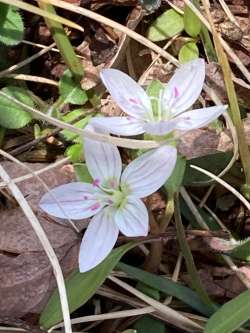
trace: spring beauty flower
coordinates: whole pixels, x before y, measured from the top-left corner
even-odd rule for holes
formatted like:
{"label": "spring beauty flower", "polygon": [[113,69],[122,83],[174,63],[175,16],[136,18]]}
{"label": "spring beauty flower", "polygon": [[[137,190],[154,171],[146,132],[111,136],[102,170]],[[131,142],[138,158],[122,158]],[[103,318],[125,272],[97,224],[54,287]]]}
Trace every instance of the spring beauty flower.
{"label": "spring beauty flower", "polygon": [[166,135],[174,130],[187,131],[203,127],[213,121],[225,111],[227,107],[223,105],[204,108],[188,111],[188,110],[198,98],[201,92],[205,77],[205,63],[203,59],[197,59],[182,65],[175,73],[168,83],[160,92],[157,102],[157,111],[155,112],[152,107],[151,99],[140,85],[123,72],[115,69],[104,69],[101,73],[101,78],[103,82],[113,99],[118,105],[128,116],[126,117],[109,117],[95,118],[90,122],[94,125],[104,129],[113,134],[119,135],[130,136],[146,133],[153,135]]}
{"label": "spring beauty flower", "polygon": [[148,196],[160,188],[166,181],[173,171],[176,162],[177,154],[176,148],[169,146],[163,146],[157,149],[149,151],[140,156],[134,160],[122,171],[122,161],[117,147],[111,144],[94,141],[89,139],[84,140],[86,165],[93,179],[93,184],[87,183],[75,182],[56,187],[42,197],[40,202],[40,206],[44,211],[53,216],[65,219],[69,218],[74,219],[92,218],[88,226],[81,243],[79,257],[79,266],[81,272],[88,271],[100,263],[110,252],[114,246],[118,237],[119,231],[128,237],[145,236],[148,234],[149,222],[148,212],[141,198]]}

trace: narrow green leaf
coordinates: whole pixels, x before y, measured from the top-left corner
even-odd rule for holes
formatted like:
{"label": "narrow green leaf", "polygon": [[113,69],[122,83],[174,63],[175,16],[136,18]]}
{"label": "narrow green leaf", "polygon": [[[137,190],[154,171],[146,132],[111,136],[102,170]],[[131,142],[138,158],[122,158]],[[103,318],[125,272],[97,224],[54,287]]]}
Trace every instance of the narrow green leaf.
{"label": "narrow green leaf", "polygon": [[155,20],[151,25],[148,31],[147,35],[150,40],[156,42],[168,39],[174,36],[179,33],[181,33],[184,28],[184,22],[183,17],[174,10],[170,9],[166,11]]}
{"label": "narrow green leaf", "polygon": [[240,327],[247,321],[250,319],[250,313],[249,309],[250,299],[250,290],[247,290],[235,298],[230,301],[226,303],[213,315],[209,319],[205,328],[204,333],[229,333],[233,332]]}
{"label": "narrow green leaf", "polygon": [[199,56],[199,50],[195,42],[189,42],[182,46],[179,52],[178,58],[179,58],[180,63],[184,64],[185,63],[198,58]]}
{"label": "narrow green leaf", "polygon": [[22,18],[20,14],[16,8],[12,6],[1,3],[0,6],[0,42],[7,45],[16,45],[22,40],[24,31],[24,27]]}
{"label": "narrow green leaf", "polygon": [[[84,304],[94,295],[96,291],[103,283],[114,267],[124,254],[136,245],[136,243],[129,243],[124,245],[113,250],[109,256],[100,264],[93,269],[89,271],[81,274],[78,270],[71,274],[66,281],[66,287],[69,305],[70,313],[74,311]],[[54,325],[62,321],[63,317],[62,316],[60,301],[59,295],[57,290],[55,290],[41,314],[40,318],[39,323],[44,329],[48,329]]]}
{"label": "narrow green leaf", "polygon": [[200,20],[194,12],[186,5],[185,4],[184,11],[184,28],[187,34],[192,37],[197,37],[201,31],[201,29],[202,25]]}
{"label": "narrow green leaf", "polygon": [[59,82],[59,92],[64,101],[64,103],[68,103],[76,105],[82,105],[86,103],[88,99],[86,92],[81,88],[80,83],[75,80],[74,79],[72,72],[70,70],[66,70],[63,75]]}
{"label": "narrow green leaf", "polygon": [[174,211],[176,231],[177,237],[182,254],[185,260],[186,265],[188,273],[191,279],[192,286],[197,292],[201,298],[209,307],[213,308],[213,304],[205,288],[204,288],[201,280],[197,270],[195,264],[188,242],[186,238],[185,231],[182,221],[179,200],[179,193],[175,193],[174,198],[174,204],[175,202]]}
{"label": "narrow green leaf", "polygon": [[138,320],[135,324],[134,327],[135,328],[137,333],[165,333],[165,323],[161,321],[151,317],[148,315],[146,315]]}
{"label": "narrow green leaf", "polygon": [[[32,119],[31,115],[25,111],[19,106],[5,97],[0,95],[0,125],[6,128],[13,129],[20,128],[26,126]],[[9,86],[2,89],[2,92],[10,96],[11,96],[25,104],[31,107],[34,107],[34,104],[30,97],[27,93],[25,89],[19,87],[13,86]]]}
{"label": "narrow green leaf", "polygon": [[175,297],[191,307],[192,308],[209,317],[215,310],[206,305],[197,294],[197,293],[192,290],[191,289],[169,279],[161,277],[156,275],[128,265],[123,263],[118,263],[116,267],[121,270],[125,272],[139,281],[144,283],[158,290],[166,295]]}

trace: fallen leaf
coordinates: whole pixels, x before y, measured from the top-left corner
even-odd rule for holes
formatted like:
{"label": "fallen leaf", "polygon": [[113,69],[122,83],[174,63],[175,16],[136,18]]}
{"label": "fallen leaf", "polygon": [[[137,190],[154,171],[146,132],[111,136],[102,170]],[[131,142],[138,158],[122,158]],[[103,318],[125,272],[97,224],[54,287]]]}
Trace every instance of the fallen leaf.
{"label": "fallen leaf", "polygon": [[[10,208],[1,209],[0,238],[0,263],[1,267],[0,278],[0,312],[2,316],[14,316],[17,318],[25,315],[29,313],[39,313],[42,309],[56,285],[52,267],[43,249],[41,244],[26,217],[18,205],[11,203]],[[61,221],[59,223],[40,211],[38,207],[38,203],[42,195],[47,191],[37,178],[31,178],[17,184],[19,188],[36,214],[52,245],[56,253],[59,260],[65,276],[77,266],[79,243],[81,238],[67,221]],[[40,176],[50,188],[66,183],[74,179],[74,175],[70,168],[61,167],[47,171]],[[3,162],[2,165],[13,178],[21,176],[29,172],[13,162]],[[45,168],[46,164],[29,164],[24,164],[35,170]]]}

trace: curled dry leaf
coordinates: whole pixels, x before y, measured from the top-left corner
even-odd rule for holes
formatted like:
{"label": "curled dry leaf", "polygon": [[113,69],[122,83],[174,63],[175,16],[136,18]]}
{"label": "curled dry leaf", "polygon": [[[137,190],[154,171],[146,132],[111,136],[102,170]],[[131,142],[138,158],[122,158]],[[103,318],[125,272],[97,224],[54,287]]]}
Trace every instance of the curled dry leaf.
{"label": "curled dry leaf", "polygon": [[[17,205],[12,208],[1,210],[0,237],[0,263],[1,267],[0,278],[0,312],[2,316],[11,316],[20,317],[28,313],[39,313],[42,309],[56,284],[50,263],[36,235],[22,211]],[[74,230],[68,223],[60,224],[38,211],[37,204],[41,197],[46,191],[42,184],[35,178],[32,178],[17,184],[20,189],[37,215],[39,220],[47,235],[60,261],[65,276],[78,265],[77,261],[80,239]],[[49,187],[53,187],[73,180],[73,173],[65,172],[65,168],[57,168],[40,175]],[[13,178],[26,174],[27,170],[20,168],[20,166],[10,162],[2,162],[3,166]],[[44,168],[45,164],[26,164],[34,170]]]}

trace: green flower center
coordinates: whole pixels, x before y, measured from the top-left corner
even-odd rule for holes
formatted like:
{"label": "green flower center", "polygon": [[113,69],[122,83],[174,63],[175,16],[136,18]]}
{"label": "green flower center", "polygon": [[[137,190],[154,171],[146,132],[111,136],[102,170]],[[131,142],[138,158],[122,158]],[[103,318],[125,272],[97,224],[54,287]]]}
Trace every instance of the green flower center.
{"label": "green flower center", "polygon": [[122,192],[124,191],[115,190],[111,196],[111,201],[112,199],[113,205],[117,208],[123,208],[127,202],[127,197],[126,193]]}

